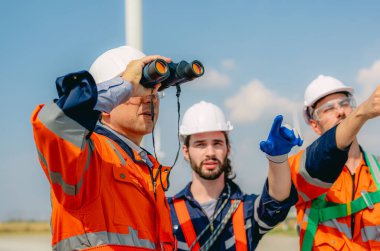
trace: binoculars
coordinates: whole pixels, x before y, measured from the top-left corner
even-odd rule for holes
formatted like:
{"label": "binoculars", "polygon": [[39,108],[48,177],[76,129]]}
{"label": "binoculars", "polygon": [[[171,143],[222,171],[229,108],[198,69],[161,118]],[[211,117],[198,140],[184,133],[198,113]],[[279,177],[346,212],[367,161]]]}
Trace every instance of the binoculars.
{"label": "binoculars", "polygon": [[195,60],[190,63],[183,60],[178,63],[168,63],[161,59],[157,59],[144,66],[140,83],[146,88],[154,88],[155,84],[162,83],[158,91],[161,91],[171,86],[175,86],[192,80],[201,76],[204,74],[204,68],[201,62],[197,60]]}

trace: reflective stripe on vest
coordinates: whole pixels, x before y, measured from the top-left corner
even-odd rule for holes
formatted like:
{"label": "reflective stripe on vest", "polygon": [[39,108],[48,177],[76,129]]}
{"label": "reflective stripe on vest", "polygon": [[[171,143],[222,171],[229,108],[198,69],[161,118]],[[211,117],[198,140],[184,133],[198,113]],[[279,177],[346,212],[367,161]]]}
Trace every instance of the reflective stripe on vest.
{"label": "reflective stripe on vest", "polygon": [[73,196],[77,195],[79,192],[82,186],[83,180],[84,175],[88,168],[90,163],[91,156],[94,150],[94,146],[92,141],[90,138],[87,142],[86,140],[86,145],[88,148],[87,156],[87,160],[82,174],[79,180],[76,184],[72,185],[69,184],[65,182],[60,172],[57,172],[51,171],[51,169],[48,165],[46,160],[42,153],[37,149],[38,155],[40,160],[46,168],[48,171],[50,179],[53,184],[58,184],[66,194]]}
{"label": "reflective stripe on vest", "polygon": [[[185,201],[183,199],[174,201],[174,205],[175,211],[177,215],[181,229],[184,234],[185,239],[188,246],[189,247],[191,246],[196,239],[196,233],[191,220]],[[196,242],[194,246],[194,250],[199,250],[200,246],[198,242]]]}
{"label": "reflective stripe on vest", "polygon": [[[245,229],[244,212],[244,208],[243,203],[242,201],[239,205],[232,218],[233,230],[235,238],[235,246],[236,250],[242,251],[246,251],[248,249],[247,242],[247,238]],[[230,202],[233,204],[234,202],[235,201]]]}
{"label": "reflective stripe on vest", "polygon": [[56,103],[52,103],[45,106],[39,111],[38,117],[42,124],[52,132],[64,140],[71,143],[77,147],[83,150],[85,146],[86,136],[89,132],[89,131],[77,122],[66,115],[60,107]]}
{"label": "reflective stripe on vest", "polygon": [[106,231],[90,233],[85,233],[87,234],[73,236],[62,240],[53,246],[53,251],[86,250],[91,247],[98,247],[104,245],[121,245],[131,247],[138,247],[150,250],[155,250],[155,244],[148,240],[138,238],[138,231],[133,229],[132,227],[129,227],[129,234],[123,234],[106,232]]}
{"label": "reflective stripe on vest", "polygon": [[100,246],[89,248],[84,249],[81,251],[89,251],[93,250],[100,251],[153,251],[150,249],[138,247],[134,247],[115,245],[108,245],[106,246]]}
{"label": "reflective stripe on vest", "polygon": [[[174,206],[177,217],[187,244],[187,248],[191,247],[191,246],[197,237],[191,218],[184,199],[178,199],[180,200],[175,200],[173,204]],[[235,250],[240,251],[244,251],[248,250],[246,232],[244,217],[244,204],[242,200],[232,217],[232,221],[235,243]],[[195,250],[196,251],[201,248],[199,242],[196,242],[192,250],[191,251]],[[231,204],[235,203],[232,199]]]}
{"label": "reflective stripe on vest", "polygon": [[355,200],[345,204],[335,203],[329,202],[329,204],[333,206],[327,206],[327,202],[325,199],[326,193],[313,200],[312,202],[308,219],[307,227],[305,231],[302,243],[302,251],[307,251],[312,250],[315,234],[320,223],[325,222],[325,226],[330,226],[328,222],[334,219],[348,216],[360,211],[366,208],[371,208],[375,204],[380,202],[380,184],[379,186],[380,178],[380,165],[375,156],[374,155],[370,155],[365,152],[363,152],[364,157],[369,168],[372,176],[376,184],[377,191],[371,193],[363,192],[361,197],[360,197]]}

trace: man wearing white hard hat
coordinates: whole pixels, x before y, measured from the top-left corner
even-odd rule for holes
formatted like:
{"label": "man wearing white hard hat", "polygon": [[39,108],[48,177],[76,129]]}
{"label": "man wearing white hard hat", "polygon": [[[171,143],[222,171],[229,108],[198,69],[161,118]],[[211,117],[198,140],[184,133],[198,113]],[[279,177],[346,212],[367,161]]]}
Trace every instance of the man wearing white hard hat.
{"label": "man wearing white hard hat", "polygon": [[174,233],[178,241],[178,250],[254,250],[262,236],[270,230],[285,218],[290,208],[297,201],[297,193],[291,183],[290,171],[287,156],[293,146],[302,144],[302,140],[296,131],[281,125],[283,116],[277,116],[273,124],[267,141],[262,141],[259,146],[267,155],[269,160],[268,179],[260,196],[252,194],[248,195],[243,193],[238,186],[232,181],[234,177],[229,157],[230,153],[229,133],[233,128],[232,124],[226,120],[222,110],[214,104],[203,101],[192,106],[185,112],[180,129],[180,135],[183,141],[183,152],[185,159],[189,162],[192,169],[192,181],[184,189],[169,200]]}
{"label": "man wearing white hard hat", "polygon": [[303,151],[289,159],[293,181],[298,191],[299,199],[296,205],[301,250],[380,250],[380,171],[379,158],[365,151],[356,139],[356,135],[367,121],[380,115],[380,85],[369,98],[357,107],[353,95],[353,88],[347,86],[333,77],[321,75],[310,83],[305,92],[304,113],[305,120],[320,137]]}
{"label": "man wearing white hard hat", "polygon": [[31,119],[40,163],[51,185],[52,217],[52,250],[124,250],[175,250],[175,245],[171,225],[169,209],[164,191],[167,186],[167,174],[170,168],[161,166],[154,157],[139,146],[144,135],[151,133],[158,116],[159,102],[157,91],[159,85],[152,89],[146,89],[140,83],[143,66],[159,58],[170,63],[170,59],[159,56],[147,56],[132,47],[123,46],[108,51],[98,57],[89,70],[66,75],[55,80],[59,97],[54,102],[36,107]]}

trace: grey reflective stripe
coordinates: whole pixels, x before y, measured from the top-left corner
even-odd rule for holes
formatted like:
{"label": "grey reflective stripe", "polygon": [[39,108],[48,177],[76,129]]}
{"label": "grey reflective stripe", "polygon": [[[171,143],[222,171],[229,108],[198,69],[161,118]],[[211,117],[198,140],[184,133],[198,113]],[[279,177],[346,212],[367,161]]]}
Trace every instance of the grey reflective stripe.
{"label": "grey reflective stripe", "polygon": [[79,250],[91,247],[106,245],[121,245],[135,247],[140,247],[155,250],[155,244],[149,240],[143,239],[138,238],[138,231],[133,229],[132,227],[129,227],[129,234],[110,233],[105,231],[101,232],[89,233],[81,235],[77,235],[66,239],[64,239],[57,243],[53,248],[54,251],[64,251]]}
{"label": "grey reflective stripe", "polygon": [[259,218],[258,213],[259,204],[261,199],[261,195],[259,195],[256,199],[254,205],[254,220],[258,223],[259,227],[265,228],[265,230],[270,229],[271,229],[275,226],[270,226],[268,225]]}
{"label": "grey reflective stripe", "polygon": [[83,149],[85,144],[85,140],[86,136],[89,132],[88,130],[72,119],[64,114],[64,113],[55,103],[51,103],[51,104],[44,106],[39,113],[38,117],[45,127],[46,127],[55,134],[66,141],[70,142],[78,148]]}
{"label": "grey reflective stripe", "polygon": [[307,153],[306,155],[307,150],[302,153],[301,158],[299,170],[300,175],[305,179],[308,183],[318,187],[325,188],[329,188],[331,187],[333,183],[330,183],[324,182],[316,178],[311,177],[307,170],[306,169],[306,159]]}
{"label": "grey reflective stripe", "polygon": [[[230,237],[228,240],[225,241],[225,249],[228,249],[234,246],[235,244],[235,236]],[[252,227],[252,222],[250,218],[246,220],[245,227],[246,230]],[[260,228],[259,231],[261,231]]]}
{"label": "grey reflective stripe", "polygon": [[126,164],[125,160],[120,152],[108,138],[106,138],[106,140],[113,150],[114,150],[120,161],[123,166]]}
{"label": "grey reflective stripe", "polygon": [[189,250],[189,248],[186,242],[184,242],[178,241],[177,244],[178,250]]}
{"label": "grey reflective stripe", "polygon": [[273,162],[276,163],[282,163],[288,160],[288,154],[286,154],[275,156],[271,156],[267,154],[266,155],[267,159],[268,159]]}
{"label": "grey reflective stripe", "polygon": [[245,227],[246,230],[252,227],[252,220],[249,218],[246,220]]}
{"label": "grey reflective stripe", "polygon": [[310,213],[310,208],[308,208],[304,211],[304,215],[301,224],[300,222],[301,226],[303,222],[308,222],[308,218]]}
{"label": "grey reflective stripe", "polygon": [[373,241],[380,241],[380,226],[366,226],[361,229],[361,235],[364,242]]}
{"label": "grey reflective stripe", "polygon": [[259,234],[263,234],[261,235],[265,234],[271,230],[272,229],[265,230],[261,230],[263,229],[259,228]]}
{"label": "grey reflective stripe", "polygon": [[51,171],[43,154],[38,150],[37,151],[40,159],[47,169],[48,171],[51,182],[55,184],[59,184],[64,192],[69,195],[73,196],[79,193],[81,186],[82,186],[84,174],[87,170],[88,169],[92,153],[94,149],[93,143],[91,139],[87,142],[88,147],[87,160],[82,174],[77,184],[73,185],[68,184],[63,180],[61,172],[57,172]]}
{"label": "grey reflective stripe", "polygon": [[234,246],[235,246],[235,237],[233,236],[231,237],[225,241],[225,249],[227,250]]}
{"label": "grey reflective stripe", "polygon": [[[230,237],[228,240],[225,241],[225,249],[227,250],[232,247],[235,246],[235,236]],[[252,227],[252,222],[250,218],[246,220],[245,227],[246,230]],[[261,231],[260,228],[259,231]]]}
{"label": "grey reflective stripe", "polygon": [[297,191],[298,193],[304,201],[309,201],[310,199],[307,195],[300,191]]}
{"label": "grey reflective stripe", "polygon": [[348,237],[346,238],[352,239],[351,230],[346,224],[338,222],[336,219],[332,219],[318,224],[333,228],[338,229],[340,233],[344,234]]}

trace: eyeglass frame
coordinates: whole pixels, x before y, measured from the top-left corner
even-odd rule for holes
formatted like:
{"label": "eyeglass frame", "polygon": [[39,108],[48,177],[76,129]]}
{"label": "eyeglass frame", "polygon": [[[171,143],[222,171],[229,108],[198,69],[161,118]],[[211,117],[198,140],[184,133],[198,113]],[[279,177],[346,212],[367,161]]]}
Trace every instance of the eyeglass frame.
{"label": "eyeglass frame", "polygon": [[339,98],[332,100],[331,100],[317,108],[311,108],[310,111],[310,116],[313,120],[320,121],[321,119],[319,115],[318,114],[320,111],[327,108],[332,109],[331,111],[336,111],[337,109],[337,105],[341,108],[347,107],[356,108],[356,103],[355,99],[352,95],[348,95],[344,98]]}
{"label": "eyeglass frame", "polygon": [[[146,95],[147,96],[136,97],[132,97],[128,100],[127,99],[127,103],[135,105],[139,105],[143,103],[147,103],[148,102],[146,98],[150,97],[149,98],[149,102],[157,103],[157,102],[165,97],[165,94],[162,90],[161,92],[157,92],[154,94]],[[138,99],[140,100],[135,102],[131,101],[131,98],[140,98]],[[155,98],[152,98],[153,95],[154,95]]]}

